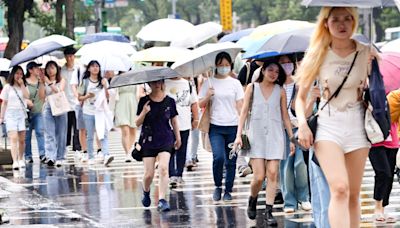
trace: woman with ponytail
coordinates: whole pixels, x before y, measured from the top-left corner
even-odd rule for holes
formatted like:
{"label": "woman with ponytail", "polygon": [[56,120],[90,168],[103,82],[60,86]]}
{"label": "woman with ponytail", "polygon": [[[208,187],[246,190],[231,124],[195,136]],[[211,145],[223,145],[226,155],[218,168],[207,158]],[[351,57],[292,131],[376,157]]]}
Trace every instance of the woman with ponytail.
{"label": "woman with ponytail", "polygon": [[[316,29],[311,39],[309,49],[297,73],[297,77],[299,88],[298,96],[296,100],[296,112],[299,124],[298,136],[300,144],[306,148],[314,147],[315,153],[328,182],[331,198],[328,211],[330,227],[359,227],[360,219],[360,207],[359,196],[364,169],[370,146],[364,130],[364,107],[361,101],[361,96],[368,74],[368,68],[371,57],[371,49],[350,38],[357,29],[358,19],[356,8],[322,7]],[[315,80],[318,80],[323,92],[319,109],[317,133],[313,135],[307,124],[306,107],[308,94]]]}

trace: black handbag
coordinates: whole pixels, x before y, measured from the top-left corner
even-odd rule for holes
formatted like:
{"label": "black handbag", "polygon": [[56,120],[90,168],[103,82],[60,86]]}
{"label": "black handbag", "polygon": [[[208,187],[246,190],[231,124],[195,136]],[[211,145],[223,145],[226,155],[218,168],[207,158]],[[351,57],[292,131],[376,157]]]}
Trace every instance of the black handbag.
{"label": "black handbag", "polygon": [[326,103],[324,104],[320,110],[318,109],[319,103],[318,101],[317,104],[317,112],[312,114],[307,120],[307,124],[313,135],[314,140],[317,132],[318,120],[319,111],[322,111],[330,101],[334,98],[338,96],[340,91],[347,80],[350,73],[353,67],[355,62],[358,55],[358,50],[355,54],[354,58],[348,71],[346,76],[345,77],[342,82],[336,90],[330,97]]}
{"label": "black handbag", "polygon": [[248,135],[249,124],[251,116],[252,111],[252,107],[254,96],[254,85],[253,83],[252,90],[253,88],[252,93],[250,98],[248,114],[245,125],[243,130],[244,130],[242,134],[241,135],[242,144],[241,149],[243,151],[249,151],[251,148],[250,141]]}
{"label": "black handbag", "polygon": [[143,159],[143,154],[141,150],[141,147],[138,142],[135,142],[134,147],[131,153],[131,156],[137,161],[142,161]]}

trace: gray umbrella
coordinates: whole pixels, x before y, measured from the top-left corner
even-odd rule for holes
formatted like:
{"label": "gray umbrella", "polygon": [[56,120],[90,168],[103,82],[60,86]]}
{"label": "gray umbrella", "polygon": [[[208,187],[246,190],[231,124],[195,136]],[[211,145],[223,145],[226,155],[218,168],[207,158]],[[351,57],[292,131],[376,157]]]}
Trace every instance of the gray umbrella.
{"label": "gray umbrella", "polygon": [[387,7],[394,6],[396,5],[394,1],[395,0],[303,0],[301,4],[307,6],[322,6],[343,7],[355,7],[364,8],[383,7]]}
{"label": "gray umbrella", "polygon": [[285,54],[300,52],[305,52],[309,45],[309,41],[312,34],[315,28],[308,28],[304,29],[299,29],[288,32],[276,34],[270,37],[256,53],[254,56],[248,58],[260,59],[269,57],[274,55]]}
{"label": "gray umbrella", "polygon": [[33,46],[32,46],[16,54],[11,60],[10,67],[32,60],[38,57],[49,53],[62,47],[57,43],[43,43]]}
{"label": "gray umbrella", "polygon": [[141,84],[149,82],[157,81],[161,80],[174,78],[178,77],[182,77],[180,74],[170,68],[166,67],[160,67],[148,66],[150,67],[145,67],[135,70],[129,71],[113,78],[110,85],[110,88],[122,87],[124,86]]}

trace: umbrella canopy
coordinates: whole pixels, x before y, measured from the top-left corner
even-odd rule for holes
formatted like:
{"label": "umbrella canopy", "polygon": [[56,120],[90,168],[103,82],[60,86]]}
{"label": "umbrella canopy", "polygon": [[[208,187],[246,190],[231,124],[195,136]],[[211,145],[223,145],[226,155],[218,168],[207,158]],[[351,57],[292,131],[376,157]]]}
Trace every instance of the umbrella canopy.
{"label": "umbrella canopy", "polygon": [[178,77],[181,77],[181,75],[175,71],[170,68],[166,67],[161,67],[150,66],[144,67],[139,69],[130,71],[117,76],[112,79],[110,84],[110,88],[122,87],[123,86],[134,85],[146,83],[156,81]]}
{"label": "umbrella canopy", "polygon": [[114,53],[99,52],[97,53],[93,53],[86,55],[82,56],[80,59],[80,63],[86,65],[91,61],[93,60],[97,60],[100,64],[101,70],[108,71],[126,71],[130,70],[133,66],[133,63],[127,55]]}
{"label": "umbrella canopy", "polygon": [[77,56],[81,56],[99,52],[99,51],[109,53],[116,53],[120,54],[131,55],[137,52],[129,43],[125,43],[107,40],[102,40],[104,41],[101,41],[84,45],[80,48],[76,54]]}
{"label": "umbrella canopy", "polygon": [[308,47],[311,36],[315,28],[307,28],[305,29],[300,29],[278,34],[272,36],[263,44],[261,48],[257,50],[256,54],[248,58],[259,59],[269,57],[272,55],[293,53],[300,52],[305,52]]}
{"label": "umbrella canopy", "polygon": [[396,39],[389,42],[383,45],[384,46],[380,49],[383,51],[387,51],[388,52],[392,51],[396,51],[400,52],[400,38],[398,39]]}
{"label": "umbrella canopy", "polygon": [[76,44],[76,42],[68,37],[60,35],[51,35],[34,41],[29,44],[28,47],[29,49],[29,46],[33,46],[44,43],[49,43],[54,42],[58,43],[61,47],[65,47],[70,46]]}
{"label": "umbrella canopy", "polygon": [[141,62],[175,62],[180,58],[190,55],[191,51],[187,49],[183,48],[173,47],[153,47],[138,52],[132,56],[132,60],[134,61]]}
{"label": "umbrella canopy", "polygon": [[353,7],[366,8],[390,6],[395,6],[395,4],[394,0],[303,0],[301,4],[307,7],[310,6],[322,6],[343,7]]}
{"label": "umbrella canopy", "polygon": [[26,49],[16,54],[11,60],[11,62],[10,67],[11,67],[36,58],[43,55],[47,54],[55,50],[72,45],[73,45],[77,42],[67,37],[59,35],[50,35],[52,36],[45,37],[32,42]]}
{"label": "umbrella canopy", "polygon": [[213,22],[208,22],[206,23],[205,23],[194,26],[190,32],[186,34],[183,34],[176,39],[171,41],[171,42],[170,46],[177,47],[188,48],[195,47],[199,44],[217,35],[222,32],[222,27],[220,24]]}
{"label": "umbrella canopy", "polygon": [[384,80],[385,88],[386,93],[390,93],[389,92],[400,88],[400,53],[394,52],[385,52],[380,55],[381,57],[381,61],[379,61],[379,68]]}
{"label": "umbrella canopy", "polygon": [[128,43],[130,42],[129,39],[124,36],[120,34],[109,33],[103,32],[105,33],[97,33],[85,35],[82,40],[83,45],[84,44],[87,44],[97,42],[106,40],[118,42]]}
{"label": "umbrella canopy", "polygon": [[0,58],[0,71],[9,71],[11,61],[9,59],[5,58]]}
{"label": "umbrella canopy", "polygon": [[242,49],[239,45],[231,42],[226,42],[223,43],[206,44],[192,51],[190,55],[183,58],[174,63],[171,68],[175,70],[182,75],[187,76],[196,76],[210,69],[210,67],[215,67],[215,59],[217,55],[221,52],[227,52],[231,57],[233,61],[236,56]]}
{"label": "umbrella canopy", "polygon": [[306,22],[308,21],[290,20],[282,20],[284,21],[279,21],[266,24],[258,26],[249,36],[253,39],[255,40],[260,39],[264,37],[269,35],[273,35],[279,33],[286,32],[298,29],[314,27],[315,25],[314,23]]}
{"label": "umbrella canopy", "polygon": [[159,19],[152,22],[143,27],[136,36],[140,39],[147,41],[155,41],[170,42],[177,39],[183,34],[187,34],[191,32],[194,26],[193,24],[184,20],[178,19],[172,19],[167,18],[163,19]]}
{"label": "umbrella canopy", "polygon": [[250,29],[246,29],[242,30],[232,33],[226,35],[222,37],[219,41],[220,43],[225,42],[235,42],[248,35],[254,31],[254,28],[248,28]]}

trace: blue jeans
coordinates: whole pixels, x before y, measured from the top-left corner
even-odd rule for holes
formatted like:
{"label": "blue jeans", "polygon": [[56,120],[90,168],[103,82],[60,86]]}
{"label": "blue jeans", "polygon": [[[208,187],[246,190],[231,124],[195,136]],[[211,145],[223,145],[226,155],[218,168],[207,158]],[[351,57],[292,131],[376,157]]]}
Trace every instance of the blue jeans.
{"label": "blue jeans", "polygon": [[65,160],[66,142],[67,117],[67,113],[59,116],[53,116],[49,105],[45,105],[43,112],[43,116],[45,133],[45,151],[47,159],[56,160]]}
{"label": "blue jeans", "polygon": [[312,199],[311,203],[312,203],[314,223],[316,227],[330,228],[328,218],[328,211],[330,196],[329,186],[321,168],[312,161],[313,154],[313,150],[310,148],[309,165],[309,170],[311,191]]}
{"label": "blue jeans", "polygon": [[213,153],[213,173],[214,183],[216,187],[222,187],[223,171],[223,167],[225,164],[226,171],[225,192],[232,192],[235,176],[236,165],[236,161],[237,157],[235,156],[231,159],[229,159],[229,153],[231,149],[227,148],[229,143],[233,143],[236,137],[237,130],[237,126],[219,126],[211,124],[210,126],[209,135],[211,145]]}
{"label": "blue jeans", "polygon": [[198,129],[194,129],[190,131],[190,134],[188,144],[186,159],[186,162],[191,161],[192,161],[195,159],[196,159],[199,146],[200,134],[200,130]]}
{"label": "blue jeans", "polygon": [[[87,143],[87,147],[89,155],[89,159],[93,159],[94,158],[93,151],[93,146],[95,130],[95,117],[96,116],[92,115],[83,114],[84,126],[85,124],[86,131]],[[109,151],[108,136],[106,131],[105,136],[101,141],[100,139],[101,145],[101,149],[104,156],[108,156],[109,155]]]}
{"label": "blue jeans", "polygon": [[43,117],[42,113],[32,113],[31,116],[31,120],[29,126],[29,127],[26,132],[25,145],[25,159],[28,160],[32,158],[32,146],[31,142],[32,136],[32,131],[34,128],[39,154],[39,156],[44,156],[45,154],[45,150],[44,129],[44,124]]}
{"label": "blue jeans", "polygon": [[[309,201],[309,192],[307,172],[307,167],[305,163],[303,153],[300,148],[296,147],[295,151],[295,155],[289,157],[290,149],[290,142],[289,138],[286,133],[286,150],[287,156],[286,160],[282,160],[280,163],[280,178],[281,188],[284,200],[284,208],[290,208],[297,209],[298,202],[305,202]],[[297,129],[293,129],[293,132],[297,131]]]}
{"label": "blue jeans", "polygon": [[186,160],[187,145],[188,143],[189,134],[190,130],[185,130],[187,131],[180,131],[181,139],[181,143],[182,141],[181,147],[177,150],[175,150],[175,153],[171,156],[169,164],[169,176],[182,177]]}

